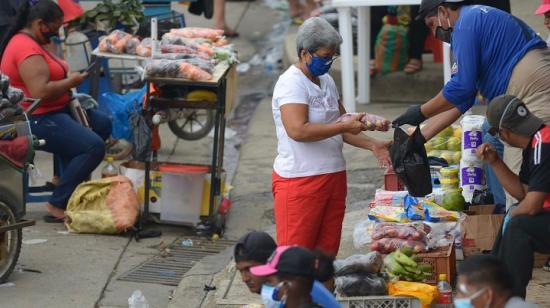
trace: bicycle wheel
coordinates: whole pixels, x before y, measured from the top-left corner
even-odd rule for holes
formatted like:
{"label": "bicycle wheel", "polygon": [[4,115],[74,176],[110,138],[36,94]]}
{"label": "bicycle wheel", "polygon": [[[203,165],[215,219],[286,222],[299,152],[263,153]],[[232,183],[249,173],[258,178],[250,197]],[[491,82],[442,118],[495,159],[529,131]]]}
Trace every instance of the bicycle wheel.
{"label": "bicycle wheel", "polygon": [[212,110],[192,109],[181,109],[186,114],[183,118],[170,121],[168,123],[170,130],[179,138],[187,140],[197,140],[207,136],[214,124],[214,113]]}
{"label": "bicycle wheel", "polygon": [[[0,234],[0,283],[4,283],[8,278],[14,269],[19,257],[22,243],[22,229],[15,229],[1,233]],[[17,222],[13,209],[16,205],[10,197],[1,190],[0,191],[0,226],[3,226],[13,224]]]}

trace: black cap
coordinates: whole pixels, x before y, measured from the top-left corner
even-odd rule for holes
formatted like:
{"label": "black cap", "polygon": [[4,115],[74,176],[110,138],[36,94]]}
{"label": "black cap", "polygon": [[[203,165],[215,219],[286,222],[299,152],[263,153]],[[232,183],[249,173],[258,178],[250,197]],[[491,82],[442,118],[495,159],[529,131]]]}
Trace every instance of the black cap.
{"label": "black cap", "polygon": [[419,20],[425,18],[427,14],[428,14],[433,10],[444,3],[458,3],[466,1],[464,0],[422,0],[420,6],[417,17],[414,19]]}
{"label": "black cap", "polygon": [[514,133],[524,136],[530,137],[538,131],[543,124],[543,120],[537,117],[530,112],[523,101],[516,97],[511,95],[500,95],[502,96],[495,97],[489,104],[487,111],[487,120],[490,126],[489,132],[493,135],[496,135],[501,128],[505,128],[509,129]]}
{"label": "black cap", "polygon": [[255,261],[261,263],[266,263],[268,259],[275,250],[277,246],[275,242],[271,236],[265,232],[261,231],[252,231],[240,238],[237,242],[235,246],[234,252],[235,262],[248,261]]}
{"label": "black cap", "polygon": [[278,274],[294,276],[298,276],[310,278],[314,278],[315,276],[317,264],[317,259],[315,255],[310,251],[304,248],[296,246],[293,246],[284,251],[281,255],[276,267]]}

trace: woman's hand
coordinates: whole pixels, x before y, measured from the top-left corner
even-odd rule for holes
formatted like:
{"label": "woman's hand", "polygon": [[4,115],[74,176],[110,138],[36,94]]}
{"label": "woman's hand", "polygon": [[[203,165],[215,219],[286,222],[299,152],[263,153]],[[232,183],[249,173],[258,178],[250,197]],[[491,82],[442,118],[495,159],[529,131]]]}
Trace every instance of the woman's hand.
{"label": "woman's hand", "polygon": [[356,135],[363,131],[367,130],[367,126],[365,124],[362,120],[366,114],[362,113],[358,113],[360,114],[353,115],[343,120],[342,123],[344,127],[344,133],[349,133],[355,135]]}
{"label": "woman's hand", "polygon": [[372,149],[371,149],[375,157],[378,159],[380,167],[385,168],[392,166],[389,152],[389,148],[392,142],[391,140],[373,140]]}
{"label": "woman's hand", "polygon": [[69,74],[68,79],[70,80],[71,86],[71,87],[75,87],[79,85],[88,77],[88,73],[86,72],[81,73],[79,72],[73,72]]}

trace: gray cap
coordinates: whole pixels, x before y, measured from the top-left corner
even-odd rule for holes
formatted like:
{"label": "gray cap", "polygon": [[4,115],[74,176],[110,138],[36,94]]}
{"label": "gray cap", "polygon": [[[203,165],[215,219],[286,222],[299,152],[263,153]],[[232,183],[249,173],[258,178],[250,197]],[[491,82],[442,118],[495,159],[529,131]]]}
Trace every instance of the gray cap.
{"label": "gray cap", "polygon": [[444,3],[458,3],[466,1],[464,0],[422,0],[420,6],[418,13],[418,16],[414,19],[419,20],[425,18],[427,14],[428,14],[433,10]]}
{"label": "gray cap", "polygon": [[523,101],[516,97],[511,95],[501,95],[490,101],[487,113],[487,120],[491,128],[490,128],[489,132],[494,135],[502,128],[510,129],[513,133],[529,137],[536,133],[543,124],[543,120],[537,117],[530,112]]}

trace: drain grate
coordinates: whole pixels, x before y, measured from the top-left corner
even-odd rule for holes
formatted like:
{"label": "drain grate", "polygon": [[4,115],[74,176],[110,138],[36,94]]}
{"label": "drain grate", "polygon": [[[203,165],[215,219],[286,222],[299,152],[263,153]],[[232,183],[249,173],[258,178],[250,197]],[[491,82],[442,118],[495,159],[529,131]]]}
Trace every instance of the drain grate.
{"label": "drain grate", "polygon": [[146,261],[120,276],[117,280],[134,282],[159,284],[173,286],[177,286],[186,272],[190,269],[203,258],[209,255],[217,254],[228,247],[233,246],[236,242],[227,240],[220,240],[214,241],[200,237],[187,237],[193,241],[193,246],[183,246],[181,238],[177,240],[169,247],[170,251],[167,257],[163,257],[159,255]]}

